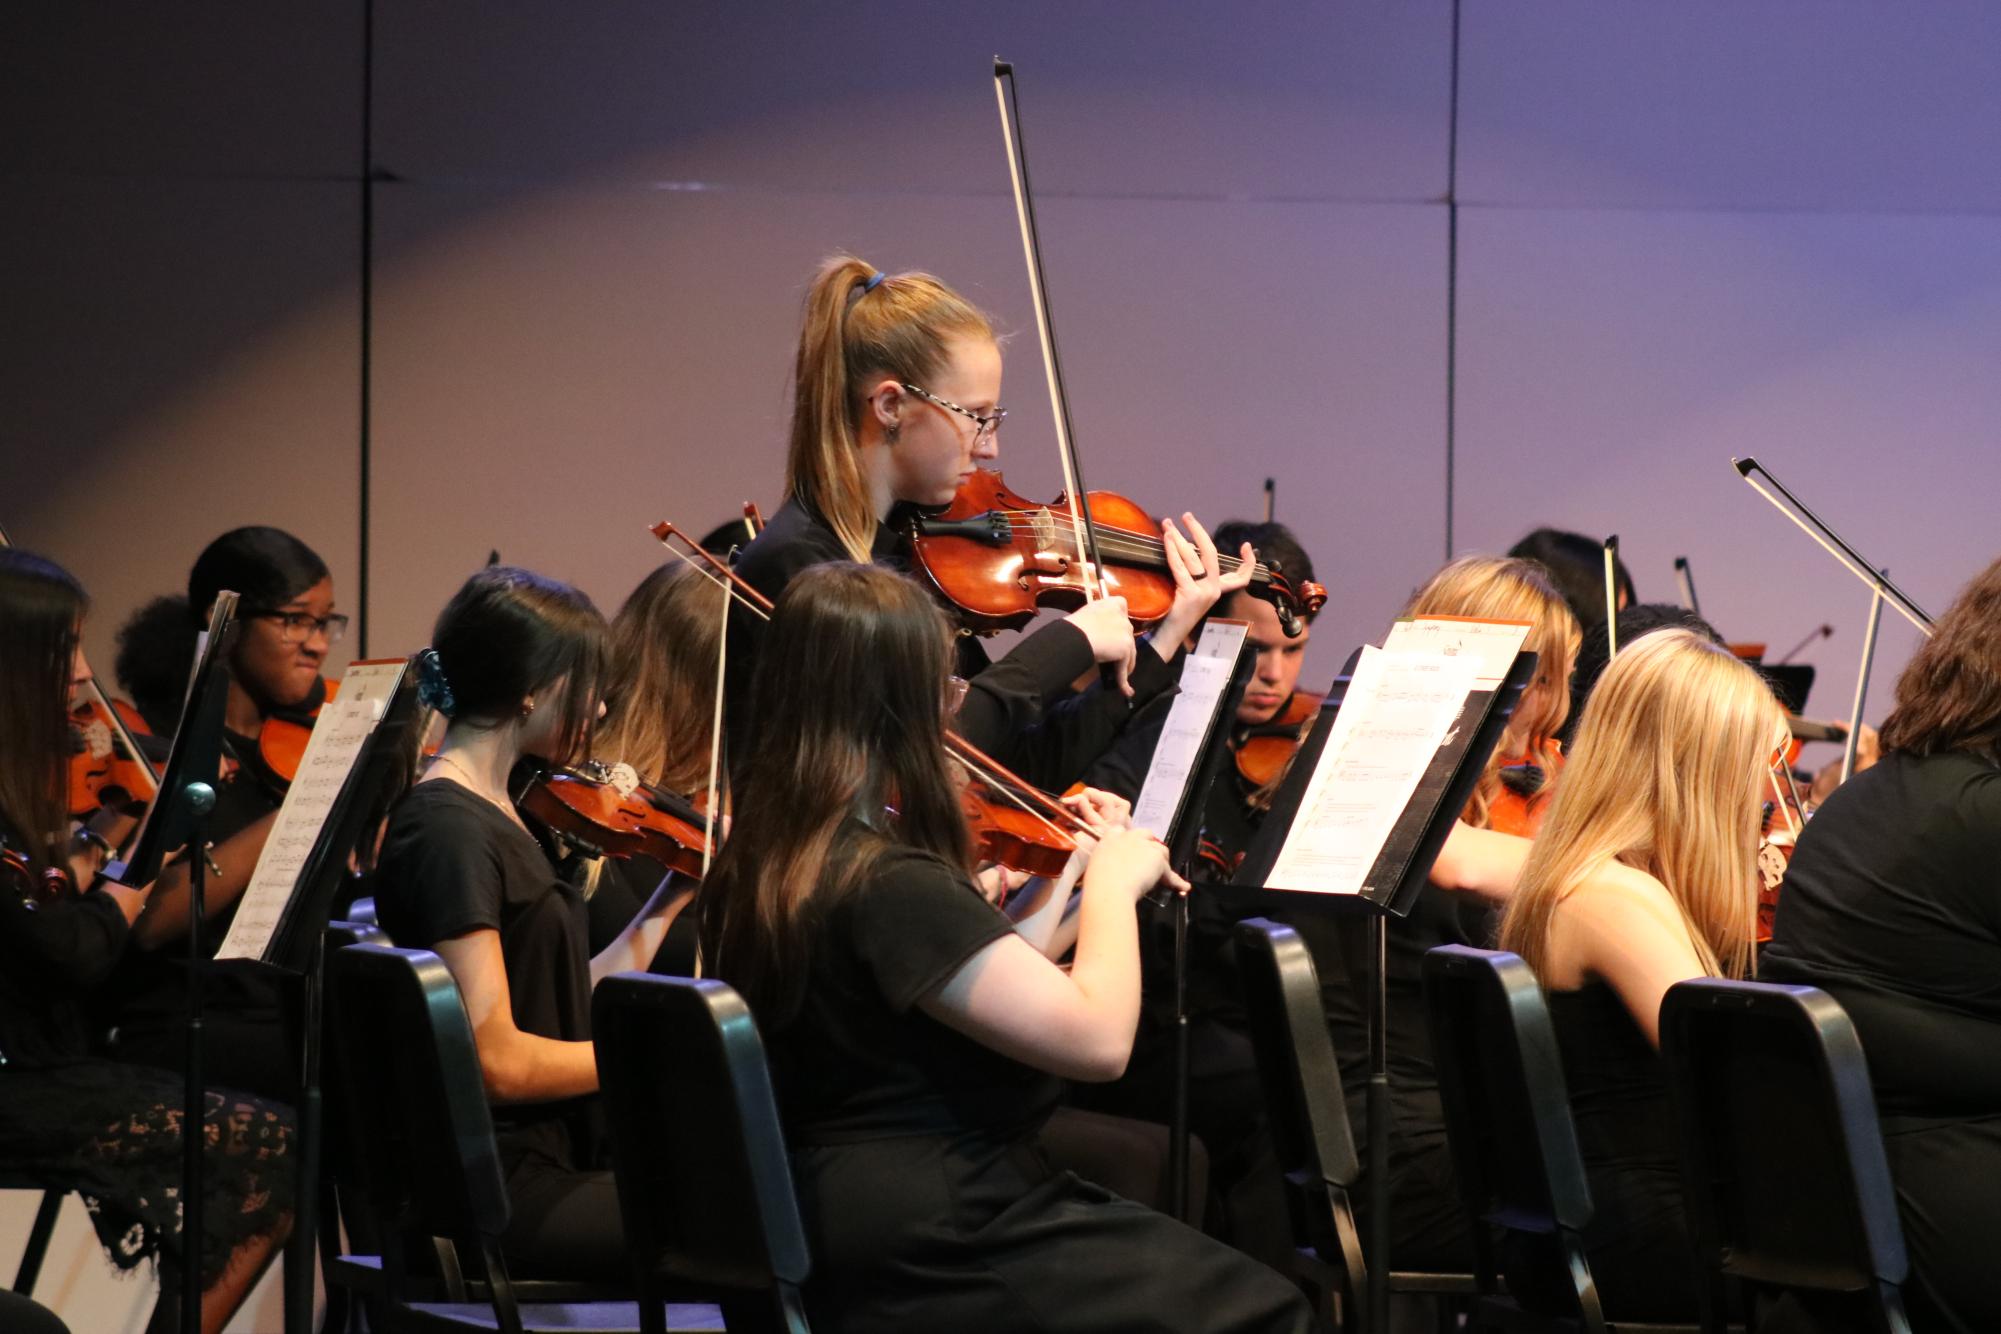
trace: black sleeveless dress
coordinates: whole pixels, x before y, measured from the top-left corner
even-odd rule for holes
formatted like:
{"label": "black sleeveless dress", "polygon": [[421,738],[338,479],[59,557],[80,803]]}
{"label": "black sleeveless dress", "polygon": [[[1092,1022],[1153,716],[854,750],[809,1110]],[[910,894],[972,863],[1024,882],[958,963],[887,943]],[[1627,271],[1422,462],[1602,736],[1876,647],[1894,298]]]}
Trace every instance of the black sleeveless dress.
{"label": "black sleeveless dress", "polygon": [[[1695,1320],[1699,1299],[1676,1159],[1672,1114],[1662,1059],[1613,989],[1595,982],[1578,990],[1547,993],[1593,1205],[1593,1220],[1584,1233],[1585,1248],[1607,1318],[1629,1320]],[[1509,1290],[1528,1308],[1559,1315],[1574,1312],[1569,1283],[1556,1252],[1540,1239],[1511,1234],[1506,1247]]]}

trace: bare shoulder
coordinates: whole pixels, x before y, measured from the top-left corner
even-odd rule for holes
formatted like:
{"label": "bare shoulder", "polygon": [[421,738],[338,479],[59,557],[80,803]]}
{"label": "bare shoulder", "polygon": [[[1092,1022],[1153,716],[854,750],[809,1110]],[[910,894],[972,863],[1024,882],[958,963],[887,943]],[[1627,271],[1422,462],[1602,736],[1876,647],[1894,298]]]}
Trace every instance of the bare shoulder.
{"label": "bare shoulder", "polygon": [[1593,978],[1611,979],[1638,966],[1650,972],[1657,967],[1684,969],[1696,956],[1680,911],[1666,887],[1652,875],[1619,862],[1609,862],[1567,894],[1552,926],[1552,986],[1575,987]]}

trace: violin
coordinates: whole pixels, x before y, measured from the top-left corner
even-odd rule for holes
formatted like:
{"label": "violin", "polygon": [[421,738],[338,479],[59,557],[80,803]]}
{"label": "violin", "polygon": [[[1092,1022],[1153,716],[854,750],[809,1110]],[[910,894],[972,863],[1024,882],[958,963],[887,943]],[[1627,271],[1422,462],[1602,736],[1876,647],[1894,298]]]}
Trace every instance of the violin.
{"label": "violin", "polygon": [[1280,712],[1266,722],[1247,729],[1234,750],[1238,775],[1253,789],[1270,788],[1285,774],[1326,698],[1326,693],[1296,690]]}
{"label": "violin", "polygon": [[[257,740],[259,758],[272,775],[286,785],[294,781],[319,713],[326,703],[337,697],[340,682],[323,677],[318,701],[309,706],[279,711],[267,716],[260,728]],[[230,776],[226,761],[224,777]]]}
{"label": "violin", "polygon": [[[1172,607],[1175,586],[1157,521],[1132,500],[1108,491],[1087,492],[1084,504],[1096,537],[1097,565],[1080,548],[1077,530],[1065,519],[1066,497],[1040,505],[1009,490],[1000,471],[977,469],[942,511],[914,516],[907,527],[914,565],[970,629],[983,634],[1022,627],[1044,607],[1075,610],[1097,593],[1125,597],[1131,620],[1142,625],[1160,621]],[[1295,589],[1277,563],[1255,563],[1249,591],[1271,601],[1288,636],[1298,636],[1302,616],[1317,612],[1326,600],[1325,588],[1310,581]],[[1219,556],[1224,571],[1240,567],[1240,557]]]}
{"label": "violin", "polygon": [[1800,833],[1813,810],[1803,802],[1790,768],[1801,743],[1795,738],[1787,747],[1782,761],[1783,771],[1777,766],[1766,776],[1757,857],[1759,884],[1755,941],[1762,944],[1771,942],[1779,896]]}
{"label": "violin", "polygon": [[587,852],[620,860],[641,855],[692,879],[701,879],[709,852],[708,818],[691,804],[644,784],[627,795],[609,780],[610,767],[593,760],[578,768],[550,767],[533,770],[515,800],[520,812]]}
{"label": "violin", "polygon": [[0,881],[14,881],[22,893],[35,897],[38,891],[42,898],[72,889],[72,883],[66,871],[58,866],[50,866],[37,876],[26,854],[0,841]]}
{"label": "violin", "polygon": [[110,700],[100,692],[90,692],[71,710],[69,721],[73,751],[69,767],[68,809],[72,819],[84,819],[109,803],[121,806],[150,798],[157,788],[157,779],[147,757],[136,749],[136,736],[151,736],[150,730],[135,708],[121,700]]}

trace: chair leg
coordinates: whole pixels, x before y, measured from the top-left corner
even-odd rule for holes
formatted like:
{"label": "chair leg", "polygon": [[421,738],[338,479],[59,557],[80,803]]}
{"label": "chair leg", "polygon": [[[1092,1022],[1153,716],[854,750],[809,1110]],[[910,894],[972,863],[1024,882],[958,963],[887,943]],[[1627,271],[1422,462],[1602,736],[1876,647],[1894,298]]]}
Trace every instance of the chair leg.
{"label": "chair leg", "polygon": [[774,1285],[774,1294],[776,1306],[785,1334],[810,1334],[802,1298],[797,1289],[792,1284],[780,1282]]}
{"label": "chair leg", "polygon": [[1911,1334],[1911,1327],[1902,1302],[1901,1291],[1897,1285],[1879,1280],[1877,1286],[1877,1306],[1881,1318],[1883,1334]]}
{"label": "chair leg", "polygon": [[1560,1242],[1572,1282],[1579,1309],[1581,1325],[1586,1334],[1608,1334],[1600,1299],[1596,1291],[1595,1281],[1578,1239],[1567,1233],[1560,1235]]}
{"label": "chair leg", "polygon": [[31,1297],[51,1241],[65,1191],[58,1189],[45,1190],[23,1251],[13,1288],[14,1292],[24,1297]]}
{"label": "chair leg", "polygon": [[638,1314],[640,1334],[667,1334],[668,1329],[665,1312],[666,1299],[650,1275],[641,1272],[637,1286],[638,1300]]}

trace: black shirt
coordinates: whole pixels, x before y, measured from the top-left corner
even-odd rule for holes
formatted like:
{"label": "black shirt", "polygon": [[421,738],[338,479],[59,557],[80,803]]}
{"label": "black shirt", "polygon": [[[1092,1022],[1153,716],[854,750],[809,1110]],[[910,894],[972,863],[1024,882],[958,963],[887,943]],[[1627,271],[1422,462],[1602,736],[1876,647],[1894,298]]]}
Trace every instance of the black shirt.
{"label": "black shirt", "polygon": [[1836,790],[1806,825],[1782,888],[1772,941],[1760,965],[1766,980],[1812,984],[1830,991],[1849,1011],[1865,1048],[1880,1105],[1885,1112],[1930,1118],[2001,1115],[2001,768],[1962,753],[1921,757],[1895,751]]}
{"label": "black shirt", "polygon": [[[534,838],[491,803],[454,782],[439,780],[417,784],[395,807],[384,839],[374,883],[380,924],[399,947],[431,949],[439,942],[488,928],[499,932],[514,1022],[521,1031],[554,1040],[589,1040],[590,971],[587,912],[581,893],[558,877]],[[592,1163],[596,1147],[588,1099],[493,1108],[503,1168],[510,1177],[523,1164],[569,1171]]]}
{"label": "black shirt", "polygon": [[820,909],[811,936],[805,1003],[796,1017],[769,1033],[774,1075],[788,1134],[798,1144],[825,1144],[915,1135],[987,1131],[1003,1138],[1025,1133],[1039,1123],[1058,1099],[1059,1081],[985,1047],[925,1014],[916,1004],[948,981],[973,955],[1012,930],[1011,922],[982,898],[967,877],[927,854],[891,849],[865,884]]}
{"label": "black shirt", "polygon": [[[1132,698],[1097,684],[1077,695],[1070,685],[1093,668],[1088,637],[1064,621],[1052,621],[1020,641],[1000,662],[991,662],[977,638],[961,635],[957,641],[957,672],[971,684],[953,727],[963,737],[1037,785],[1060,792],[1114,741],[1135,710],[1172,688],[1178,674],[1143,645],[1131,674]],[[740,552],[735,569],[742,578],[774,601],[799,572],[817,564],[851,559],[827,522],[793,498],[784,504],[757,539]],[[747,697],[762,624],[758,616],[739,607],[732,610],[726,701],[734,707]],[[870,552],[875,563],[909,575],[910,565],[900,525],[908,508],[899,506],[888,523],[878,523]],[[740,724],[732,723],[731,740],[741,744]],[[729,707],[727,716],[740,720],[742,708]]]}
{"label": "black shirt", "polygon": [[115,899],[99,888],[82,894],[66,891],[47,897],[37,894],[31,884],[5,868],[0,868],[0,1070],[46,1067],[84,1059],[88,1053],[87,1026],[79,1001],[86,990],[103,979],[122,955],[129,927]]}

